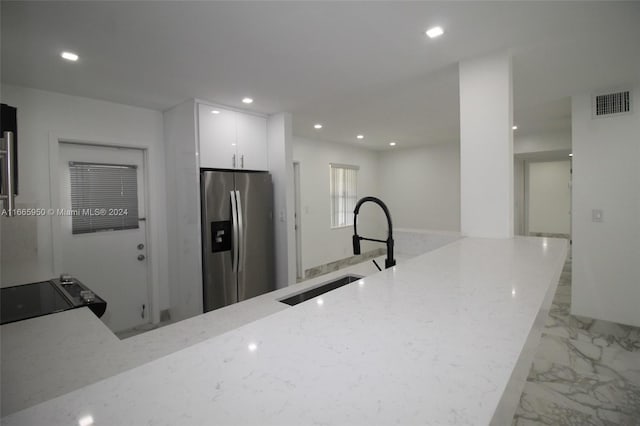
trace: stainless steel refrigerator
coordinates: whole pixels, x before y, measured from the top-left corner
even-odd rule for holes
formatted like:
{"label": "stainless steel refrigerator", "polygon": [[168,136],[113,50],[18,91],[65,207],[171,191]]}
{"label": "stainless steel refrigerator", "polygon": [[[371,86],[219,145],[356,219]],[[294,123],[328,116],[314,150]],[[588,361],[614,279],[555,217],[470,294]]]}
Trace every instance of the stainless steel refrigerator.
{"label": "stainless steel refrigerator", "polygon": [[273,218],[273,188],[270,174],[266,172],[246,172],[206,171],[202,170],[200,175],[201,181],[203,268],[203,289],[204,311],[206,312],[275,290]]}

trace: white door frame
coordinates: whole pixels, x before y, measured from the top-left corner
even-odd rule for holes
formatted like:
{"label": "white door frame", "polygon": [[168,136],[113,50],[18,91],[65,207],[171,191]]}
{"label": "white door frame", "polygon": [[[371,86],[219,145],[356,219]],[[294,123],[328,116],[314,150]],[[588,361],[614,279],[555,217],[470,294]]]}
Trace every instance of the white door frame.
{"label": "white door frame", "polygon": [[526,172],[528,165],[527,160],[514,156],[514,198],[515,202],[514,217],[514,234],[520,236],[527,235],[526,227],[527,223],[526,217],[527,213],[527,205]]}
{"label": "white door frame", "polygon": [[529,223],[530,193],[529,187],[530,185],[530,160],[525,160],[523,167],[524,177],[523,181],[524,189],[524,212],[523,216],[524,220],[523,227],[525,236],[529,236]]}
{"label": "white door frame", "polygon": [[300,279],[304,278],[304,272],[302,268],[302,252],[301,229],[301,208],[300,206],[301,202],[300,197],[301,193],[300,188],[300,163],[296,161],[293,163],[294,179],[294,201],[295,223],[296,254],[296,278]]}
{"label": "white door frame", "polygon": [[[149,146],[126,142],[109,140],[93,140],[89,138],[73,137],[67,137],[51,133],[49,137],[50,199],[50,208],[56,208],[61,205],[59,186],[59,170],[60,144],[64,143],[94,147],[136,149],[142,151],[144,168],[143,183],[145,190],[144,201],[146,222],[145,226],[146,254],[147,259],[146,266],[146,274],[147,280],[146,284],[151,324],[155,324],[160,321],[159,302],[159,289],[153,285],[152,275],[153,247],[150,230],[152,220],[149,199],[150,195],[149,184]],[[52,269],[55,276],[63,272],[63,265],[61,241],[62,242],[60,218],[50,214],[52,237]]]}

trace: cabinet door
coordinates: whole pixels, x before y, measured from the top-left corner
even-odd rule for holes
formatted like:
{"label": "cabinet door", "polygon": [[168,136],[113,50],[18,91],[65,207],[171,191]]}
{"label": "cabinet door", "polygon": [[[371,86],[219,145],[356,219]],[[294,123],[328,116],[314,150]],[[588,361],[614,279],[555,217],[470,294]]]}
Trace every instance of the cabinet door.
{"label": "cabinet door", "polygon": [[267,131],[266,118],[247,114],[237,113],[237,129],[238,151],[239,159],[238,168],[242,168],[248,170],[268,170],[267,153]]}
{"label": "cabinet door", "polygon": [[201,104],[198,105],[199,123],[199,151],[200,167],[232,169],[239,164],[236,157],[237,153],[236,112]]}

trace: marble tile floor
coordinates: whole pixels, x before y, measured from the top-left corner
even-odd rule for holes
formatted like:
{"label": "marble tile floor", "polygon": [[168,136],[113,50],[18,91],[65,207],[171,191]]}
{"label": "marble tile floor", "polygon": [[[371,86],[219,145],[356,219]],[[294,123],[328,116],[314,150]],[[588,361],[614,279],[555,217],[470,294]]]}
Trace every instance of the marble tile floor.
{"label": "marble tile floor", "polygon": [[571,255],[569,255],[560,279],[547,322],[511,426],[538,426],[543,425],[568,426],[640,426],[640,328],[570,315],[571,291]]}

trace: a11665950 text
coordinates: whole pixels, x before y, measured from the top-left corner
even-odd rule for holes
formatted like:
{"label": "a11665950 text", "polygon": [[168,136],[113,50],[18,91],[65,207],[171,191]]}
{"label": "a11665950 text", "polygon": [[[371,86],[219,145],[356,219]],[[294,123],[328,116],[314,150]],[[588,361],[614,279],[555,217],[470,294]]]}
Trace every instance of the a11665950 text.
{"label": "a11665950 text", "polygon": [[[128,209],[120,208],[95,208],[75,209],[59,208],[55,209],[51,208],[17,208],[12,210],[13,216],[128,216]],[[0,212],[0,216],[9,216],[9,210],[3,209]]]}

